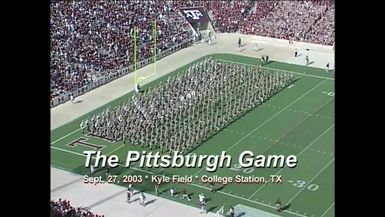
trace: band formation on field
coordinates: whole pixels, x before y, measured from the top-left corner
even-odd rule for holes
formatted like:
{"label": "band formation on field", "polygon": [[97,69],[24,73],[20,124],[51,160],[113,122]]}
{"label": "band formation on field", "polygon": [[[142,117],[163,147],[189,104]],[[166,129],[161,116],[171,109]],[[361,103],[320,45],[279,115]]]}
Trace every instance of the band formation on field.
{"label": "band formation on field", "polygon": [[85,133],[112,141],[119,141],[152,149],[158,149],[162,152],[178,151],[182,153],[187,153],[217,132],[238,118],[243,114],[259,105],[264,101],[294,81],[294,74],[263,68],[259,66],[249,66],[218,61],[216,58],[209,57],[194,64],[177,76],[169,77],[165,83],[160,82],[154,89],[148,89],[132,96],[132,99],[123,102],[113,109],[109,108],[100,113],[84,119],[81,123],[81,130]]}

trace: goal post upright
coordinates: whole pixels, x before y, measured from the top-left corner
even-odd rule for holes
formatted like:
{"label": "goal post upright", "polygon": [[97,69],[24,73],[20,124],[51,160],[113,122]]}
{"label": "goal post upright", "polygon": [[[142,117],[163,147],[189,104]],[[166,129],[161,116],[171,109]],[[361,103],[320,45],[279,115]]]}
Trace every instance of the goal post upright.
{"label": "goal post upright", "polygon": [[136,52],[137,46],[136,42],[137,40],[136,41],[137,28],[138,27],[134,26],[134,77],[135,87],[137,84],[137,58],[136,54],[137,56]]}
{"label": "goal post upright", "polygon": [[156,63],[157,57],[156,59],[157,51],[157,39],[156,26],[157,28],[156,24],[156,20],[155,18],[153,25],[153,31],[154,47],[154,52],[153,52],[154,54],[153,58],[154,66],[154,75],[156,72]]}

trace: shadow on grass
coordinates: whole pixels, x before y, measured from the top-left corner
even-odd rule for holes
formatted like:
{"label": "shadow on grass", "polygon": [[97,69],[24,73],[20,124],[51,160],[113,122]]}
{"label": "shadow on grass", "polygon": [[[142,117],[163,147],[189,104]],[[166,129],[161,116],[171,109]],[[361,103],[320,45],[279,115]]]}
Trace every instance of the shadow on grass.
{"label": "shadow on grass", "polygon": [[281,207],[282,212],[284,210],[285,210],[289,209],[291,206],[291,204],[288,204]]}
{"label": "shadow on grass", "polygon": [[210,207],[207,211],[208,212],[210,212],[216,209],[218,206],[212,206],[214,207]]}
{"label": "shadow on grass", "polygon": [[219,191],[225,188],[225,185],[220,186],[219,188],[215,189],[215,191]]}

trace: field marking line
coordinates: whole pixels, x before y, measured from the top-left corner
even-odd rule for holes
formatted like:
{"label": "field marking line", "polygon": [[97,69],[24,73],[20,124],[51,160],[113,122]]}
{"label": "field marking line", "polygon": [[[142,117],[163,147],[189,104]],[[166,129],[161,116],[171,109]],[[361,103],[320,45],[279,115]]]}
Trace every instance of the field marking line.
{"label": "field marking line", "polygon": [[330,208],[334,206],[335,202],[333,202],[329,207],[329,209],[328,207],[326,211],[325,209],[325,212],[319,217],[323,217],[330,209]]}
{"label": "field marking line", "polygon": [[51,146],[51,149],[54,149],[69,153],[74,154],[76,155],[85,157],[86,156],[80,153],[65,149],[54,146]]}
{"label": "field marking line", "polygon": [[[317,78],[329,80],[334,80],[332,81],[336,80],[333,78],[325,77],[321,76],[313,75],[302,73],[300,73],[292,71],[278,69],[266,67],[260,67],[263,68],[270,69],[293,74],[300,75],[304,76]],[[221,58],[217,59],[223,62],[227,62],[246,65],[252,66],[256,66],[256,65],[244,63],[228,60],[221,59],[219,59]]]}
{"label": "field marking line", "polygon": [[[266,124],[275,117],[277,116],[284,111],[289,107],[294,104],[305,96],[312,91],[318,87],[326,81],[325,79],[324,81],[322,81],[317,85],[312,88],[299,97],[288,105],[272,116],[257,127],[255,128],[239,140],[227,149],[226,148],[226,152],[232,149],[233,148],[245,139],[250,135],[260,128]],[[194,176],[201,172],[204,168],[203,168],[194,174]]]}
{"label": "field marking line", "polygon": [[[306,119],[301,120],[301,121],[291,128],[286,133],[282,135],[277,139],[271,139],[270,137],[269,141],[269,142],[273,142],[270,140],[274,140],[274,142],[267,146],[261,153],[262,154],[263,154],[268,150],[274,145],[278,143],[281,139],[285,137],[294,130],[298,127],[304,122],[310,118],[310,116],[308,116],[304,118]],[[315,112],[319,111],[322,108],[326,105],[333,100],[329,99],[331,100],[328,100],[323,103],[317,108]],[[293,144],[292,145],[293,147],[297,147]]]}
{"label": "field marking line", "polygon": [[[231,194],[225,192],[219,191],[218,192],[218,193],[235,198],[242,200],[244,200],[252,203],[257,204],[274,209],[276,209],[276,207],[259,202],[255,201],[245,198]],[[68,150],[53,146],[53,147],[50,148],[56,149],[61,151],[66,152],[80,156],[86,157],[86,156],[80,153]],[[128,169],[132,169],[141,172],[146,173],[152,175],[161,175],[149,171],[134,167],[126,167]],[[192,183],[188,183],[188,184],[202,189],[209,190],[210,190],[210,188],[200,185]],[[301,217],[308,217],[306,216],[289,211],[285,210],[284,212],[285,212]],[[125,167],[126,166],[122,164],[118,164],[121,166]]]}
{"label": "field marking line", "polygon": [[[307,149],[317,141],[327,132],[333,127],[334,127],[335,124],[334,123],[322,133],[309,144],[300,152],[297,155],[297,157],[304,153]],[[249,198],[250,199],[257,193],[264,188],[265,185],[266,187],[266,183],[265,183],[257,189]],[[274,174],[276,175],[283,171],[286,168],[285,167],[281,168],[277,173]]]}
{"label": "field marking line", "polygon": [[[303,123],[310,118],[310,116],[306,116],[306,117],[293,126],[287,131],[281,135],[276,139],[268,139],[269,143],[267,145],[263,150],[261,153],[262,155],[266,153],[271,148],[275,145],[278,144],[279,141],[284,138],[288,135],[294,130],[296,129]],[[315,113],[317,112],[326,105],[334,99],[329,99],[324,102],[319,106],[318,106],[314,112]],[[234,177],[240,174],[242,170],[240,170],[233,175],[230,177]],[[293,144],[292,147],[298,147]],[[290,144],[286,144],[289,146],[290,146]],[[298,148],[301,148],[299,145]],[[266,138],[263,139],[267,140]],[[250,200],[250,197],[249,198]]]}
{"label": "field marking line", "polygon": [[111,154],[125,146],[126,144],[123,143],[122,145],[118,147],[106,154],[108,156],[112,155]]}
{"label": "field marking line", "polygon": [[80,128],[77,129],[72,132],[67,134],[62,137],[55,140],[56,141],[51,142],[51,144],[54,144],[58,142],[59,141],[60,141],[65,138],[71,135],[80,130],[82,129]]}
{"label": "field marking line", "polygon": [[[316,179],[327,167],[329,167],[330,164],[334,162],[334,159],[332,159],[329,163],[318,172],[308,183],[310,183]],[[286,203],[289,203],[297,197],[305,188],[305,187],[301,189]]]}
{"label": "field marking line", "polygon": [[243,137],[241,139],[226,150],[227,151],[231,150],[233,148],[241,142],[250,135],[263,126],[269,122],[274,118],[284,111],[297,102],[307,95],[309,93],[318,87],[326,81],[324,81],[320,82],[320,83],[309,90],[285,107],[265,121],[260,125],[251,131]]}

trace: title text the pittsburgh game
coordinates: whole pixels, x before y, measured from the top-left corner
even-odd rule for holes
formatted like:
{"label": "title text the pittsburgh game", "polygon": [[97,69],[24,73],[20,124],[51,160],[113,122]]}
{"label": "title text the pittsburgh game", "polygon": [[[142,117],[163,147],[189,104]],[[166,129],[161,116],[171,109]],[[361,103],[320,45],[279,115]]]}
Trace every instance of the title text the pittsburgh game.
{"label": "title text the pittsburgh game", "polygon": [[[227,151],[222,151],[220,155],[198,155],[193,153],[191,154],[183,155],[176,151],[172,155],[164,154],[163,155],[158,152],[134,151],[128,151],[125,160],[124,166],[128,168],[134,163],[139,163],[139,167],[156,168],[179,168],[183,167],[190,168],[201,168],[206,164],[206,170],[210,172],[214,172],[219,168],[230,168],[232,163],[232,157],[225,152]],[[286,166],[290,168],[296,167],[298,162],[296,155],[256,155],[251,151],[246,150],[241,152],[238,158],[238,164],[243,168],[248,168],[252,167],[261,168],[275,168],[279,167],[282,168]],[[95,167],[105,167],[106,165],[111,168],[114,168],[121,164],[119,157],[115,155],[106,156],[99,151],[85,151],[83,152],[86,157],[85,167],[89,168],[92,164]]]}

